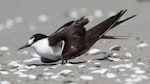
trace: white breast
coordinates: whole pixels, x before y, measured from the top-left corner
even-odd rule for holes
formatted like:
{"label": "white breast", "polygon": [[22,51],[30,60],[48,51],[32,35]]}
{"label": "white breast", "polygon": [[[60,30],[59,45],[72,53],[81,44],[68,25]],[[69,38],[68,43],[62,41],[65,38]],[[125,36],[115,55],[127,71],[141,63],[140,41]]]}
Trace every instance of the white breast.
{"label": "white breast", "polygon": [[62,58],[60,57],[62,52],[62,47],[64,46],[49,46],[48,38],[44,38],[46,39],[42,39],[38,41],[31,45],[33,46],[30,47],[33,47],[37,53],[41,56],[51,60],[59,60]]}

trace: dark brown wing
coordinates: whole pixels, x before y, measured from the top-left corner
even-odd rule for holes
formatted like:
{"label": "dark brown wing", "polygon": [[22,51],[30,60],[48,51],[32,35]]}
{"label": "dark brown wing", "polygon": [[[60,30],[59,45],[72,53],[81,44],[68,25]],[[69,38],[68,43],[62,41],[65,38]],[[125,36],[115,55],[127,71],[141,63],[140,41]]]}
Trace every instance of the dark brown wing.
{"label": "dark brown wing", "polygon": [[127,10],[121,10],[120,12],[115,15],[111,17],[99,24],[90,29],[86,32],[86,34],[88,45],[86,45],[90,47],[89,48],[98,40],[103,37],[105,33],[114,27],[129,19],[135,17],[133,16],[132,16],[124,20],[120,21],[118,21],[121,17]]}
{"label": "dark brown wing", "polygon": [[86,19],[83,17],[73,23],[70,27],[70,28],[65,29],[64,31],[67,31],[65,38],[64,37],[65,44],[62,54],[62,59],[65,60],[71,59],[76,57],[79,56],[80,56],[79,53],[80,52],[84,49],[85,49],[86,38],[85,37],[86,33],[86,29],[84,28],[84,24],[85,26],[88,22],[88,19]]}

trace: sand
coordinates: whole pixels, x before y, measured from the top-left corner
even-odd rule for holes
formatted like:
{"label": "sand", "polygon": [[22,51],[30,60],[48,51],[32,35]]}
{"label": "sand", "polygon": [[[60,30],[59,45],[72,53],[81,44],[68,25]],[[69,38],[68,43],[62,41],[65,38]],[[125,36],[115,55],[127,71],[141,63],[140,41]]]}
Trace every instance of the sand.
{"label": "sand", "polygon": [[[149,84],[150,71],[150,56],[149,58],[150,42],[149,32],[150,30],[149,26],[150,20],[150,12],[148,8],[150,7],[150,2],[147,0],[99,0],[81,0],[46,0],[43,1],[39,0],[29,0],[31,1],[23,0],[12,0],[14,1],[6,0],[0,0],[0,63],[0,84],[48,84]],[[106,56],[107,55],[114,55],[108,60],[96,60],[105,56],[104,54],[94,54],[84,55],[72,60],[68,61],[73,63],[68,63],[64,65],[60,65],[61,61],[55,63],[47,64],[43,64],[37,54],[34,53],[33,49],[29,48],[21,51],[16,51],[19,47],[26,43],[31,36],[36,33],[41,33],[49,35],[65,23],[69,21],[77,19],[82,16],[86,16],[90,19],[90,23],[86,27],[88,29],[106,19],[112,15],[123,9],[128,9],[127,13],[122,17],[124,18],[128,17],[137,13],[138,16],[108,32],[107,35],[122,36],[127,36],[126,39],[108,40],[101,40],[96,43],[91,49],[97,49],[103,52],[107,52]],[[121,46],[119,51],[110,50],[111,46]]]}

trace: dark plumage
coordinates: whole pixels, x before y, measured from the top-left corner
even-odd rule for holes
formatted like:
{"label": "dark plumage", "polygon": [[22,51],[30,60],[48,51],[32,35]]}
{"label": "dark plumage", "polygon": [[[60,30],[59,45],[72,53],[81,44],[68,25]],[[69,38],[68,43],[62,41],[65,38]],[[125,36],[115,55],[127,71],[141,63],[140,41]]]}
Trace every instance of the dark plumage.
{"label": "dark plumage", "polygon": [[67,23],[61,27],[49,37],[50,44],[48,45],[53,46],[54,46],[63,41],[65,42],[65,46],[64,47],[61,56],[62,60],[62,64],[64,60],[68,61],[66,60],[72,59],[81,55],[88,51],[96,41],[102,38],[107,38],[112,39],[115,37],[111,36],[104,36],[104,34],[113,28],[126,21],[136,16],[137,15],[134,15],[126,19],[119,21],[118,21],[121,17],[127,10],[121,10],[120,12],[104,21],[88,30],[86,30],[84,26],[89,22],[87,18],[82,17],[79,19],[75,21],[71,21]]}

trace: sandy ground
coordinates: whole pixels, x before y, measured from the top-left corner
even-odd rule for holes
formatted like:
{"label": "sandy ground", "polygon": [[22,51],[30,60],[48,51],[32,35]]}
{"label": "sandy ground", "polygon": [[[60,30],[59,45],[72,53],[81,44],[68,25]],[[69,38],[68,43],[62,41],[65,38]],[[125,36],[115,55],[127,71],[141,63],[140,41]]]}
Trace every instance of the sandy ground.
{"label": "sandy ground", "polygon": [[[0,0],[0,62],[0,84],[48,84],[110,84],[150,84],[150,66],[150,59],[149,54],[150,48],[149,43],[150,45],[150,30],[149,26],[150,20],[150,2],[147,0],[99,0],[42,0],[29,0],[31,1],[23,0]],[[60,61],[55,63],[49,64],[43,64],[39,59],[32,49],[30,48],[17,52],[17,48],[26,43],[30,36],[36,33],[41,33],[49,35],[65,23],[71,20],[74,20],[82,16],[88,17],[92,21],[85,27],[89,28],[108,18],[108,17],[123,9],[128,9],[127,13],[125,14],[123,18],[128,17],[136,13],[138,16],[131,20],[127,22],[108,32],[107,35],[122,36],[130,36],[126,39],[110,40],[100,40],[94,45],[92,49],[98,49],[109,54],[113,53],[113,57],[108,60],[95,60],[104,56],[103,54],[89,55],[84,55],[75,59],[69,61],[75,63],[73,64],[69,63],[61,66]],[[122,46],[119,51],[111,51],[110,48],[116,45]]]}

